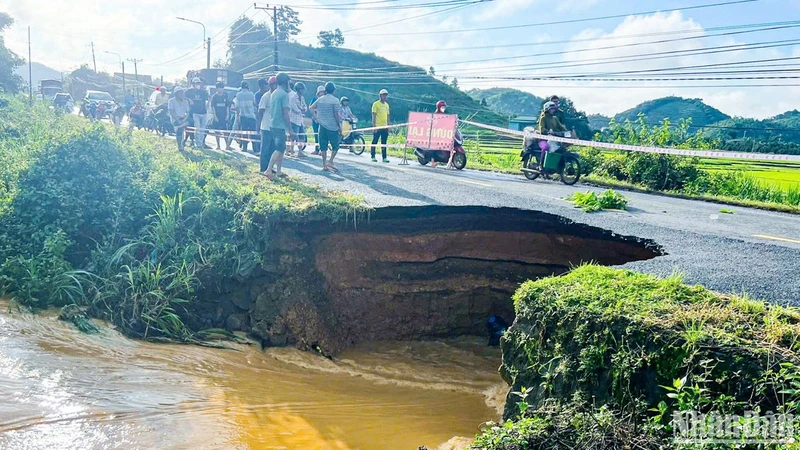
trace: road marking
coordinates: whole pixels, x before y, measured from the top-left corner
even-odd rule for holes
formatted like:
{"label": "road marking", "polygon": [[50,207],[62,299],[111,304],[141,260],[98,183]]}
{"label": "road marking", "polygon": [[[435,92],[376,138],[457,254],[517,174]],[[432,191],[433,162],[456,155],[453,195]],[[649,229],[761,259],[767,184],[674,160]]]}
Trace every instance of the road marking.
{"label": "road marking", "polygon": [[487,183],[483,183],[474,181],[459,179],[454,179],[457,181],[464,183],[472,184],[481,186],[486,187],[493,187],[493,185]]}
{"label": "road marking", "polygon": [[773,236],[756,234],[757,235],[753,235],[753,237],[761,238],[765,239],[774,240],[785,242],[800,244],[800,240],[787,238]]}

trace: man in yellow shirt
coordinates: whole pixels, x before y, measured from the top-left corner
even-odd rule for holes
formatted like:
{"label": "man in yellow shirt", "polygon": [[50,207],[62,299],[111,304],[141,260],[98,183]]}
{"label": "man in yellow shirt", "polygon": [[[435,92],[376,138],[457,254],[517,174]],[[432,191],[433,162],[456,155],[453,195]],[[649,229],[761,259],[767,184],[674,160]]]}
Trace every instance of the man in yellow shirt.
{"label": "man in yellow shirt", "polygon": [[390,121],[390,107],[387,101],[388,93],[387,89],[382,89],[379,94],[380,99],[372,104],[372,121],[373,127],[387,127],[373,131],[373,137],[371,151],[372,161],[377,163],[375,146],[380,139],[382,146],[382,157],[384,163],[389,163],[387,156],[387,150],[386,146],[389,132],[388,128]]}

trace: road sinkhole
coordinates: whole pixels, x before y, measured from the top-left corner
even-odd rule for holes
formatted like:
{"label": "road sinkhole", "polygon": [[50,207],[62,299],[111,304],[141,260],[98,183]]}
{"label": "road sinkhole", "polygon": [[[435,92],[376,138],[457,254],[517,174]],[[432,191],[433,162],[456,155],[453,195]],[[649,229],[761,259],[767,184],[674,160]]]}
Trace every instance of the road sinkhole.
{"label": "road sinkhole", "polygon": [[512,295],[523,281],[565,273],[578,264],[590,262],[614,266],[661,256],[661,247],[649,240],[618,235],[599,228],[576,223],[559,216],[536,211],[506,208],[425,206],[379,208],[368,215],[332,225],[328,222],[279,224],[270,237],[272,247],[253,276],[223,284],[213,298],[203,299],[199,326],[220,326],[248,332],[267,346],[296,346],[333,355],[364,341],[415,340],[463,335],[487,335],[486,318],[497,315],[510,324],[514,318]]}

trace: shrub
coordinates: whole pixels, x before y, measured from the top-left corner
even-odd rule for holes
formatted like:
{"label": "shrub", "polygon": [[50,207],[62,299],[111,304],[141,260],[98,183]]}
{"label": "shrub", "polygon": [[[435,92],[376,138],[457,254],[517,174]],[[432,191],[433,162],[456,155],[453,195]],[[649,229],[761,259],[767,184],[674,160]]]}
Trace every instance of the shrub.
{"label": "shrub", "polygon": [[606,209],[618,209],[623,210],[627,209],[627,205],[628,201],[626,197],[610,189],[599,195],[592,191],[588,191],[584,193],[576,192],[566,199],[572,201],[576,207],[580,207],[585,212],[594,212]]}
{"label": "shrub", "polygon": [[668,420],[676,410],[741,414],[748,410],[797,413],[800,409],[800,310],[767,304],[744,297],[718,295],[698,286],[685,286],[679,276],[661,279],[628,271],[596,266],[582,266],[565,275],[526,282],[514,296],[517,319],[501,340],[503,354],[502,375],[515,392],[527,392],[524,409],[510,396],[506,404],[505,419],[514,419],[556,404],[563,408],[609,408],[631,418],[640,435],[660,436],[664,441],[671,430]]}

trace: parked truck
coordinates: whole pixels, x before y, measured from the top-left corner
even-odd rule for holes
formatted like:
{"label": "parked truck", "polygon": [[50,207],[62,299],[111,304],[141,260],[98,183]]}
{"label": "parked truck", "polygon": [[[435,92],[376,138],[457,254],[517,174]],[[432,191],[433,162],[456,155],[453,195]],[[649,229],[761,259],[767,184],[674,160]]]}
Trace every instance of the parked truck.
{"label": "parked truck", "polygon": [[42,98],[51,101],[55,98],[56,94],[63,92],[63,82],[60,80],[46,79],[40,81],[39,90],[40,95],[41,94]]}

